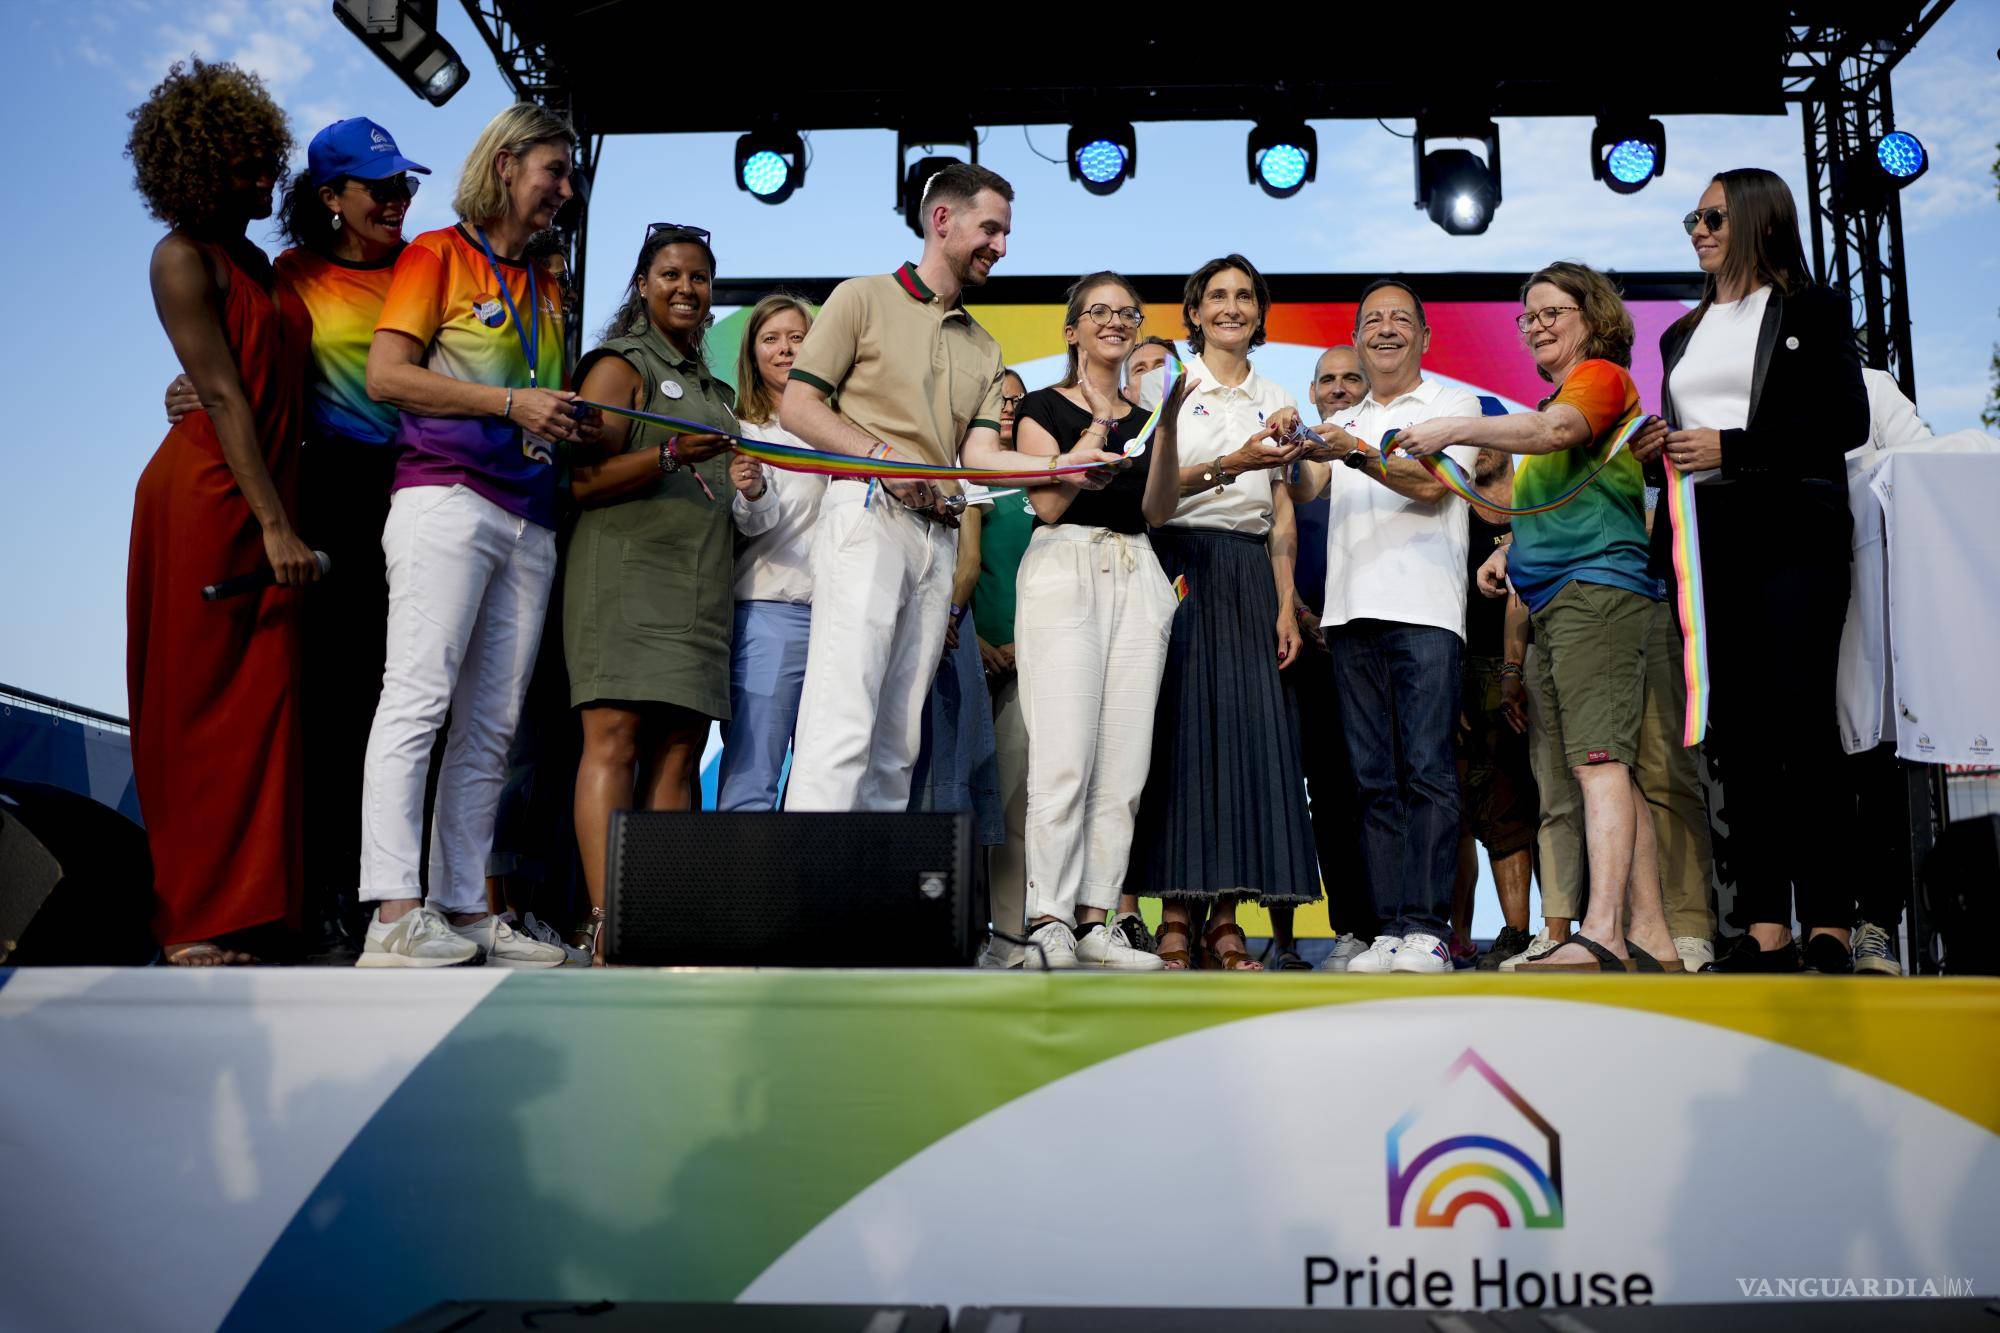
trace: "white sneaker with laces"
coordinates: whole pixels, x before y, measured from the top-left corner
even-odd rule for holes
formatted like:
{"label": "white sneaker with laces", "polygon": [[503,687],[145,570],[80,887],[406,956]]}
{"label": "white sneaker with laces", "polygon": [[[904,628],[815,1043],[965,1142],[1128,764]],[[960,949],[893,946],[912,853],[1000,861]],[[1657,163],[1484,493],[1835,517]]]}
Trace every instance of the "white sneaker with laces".
{"label": "white sneaker with laces", "polygon": [[1539,960],[1560,947],[1560,943],[1552,939],[1547,928],[1545,927],[1536,934],[1526,950],[1500,963],[1497,970],[1504,972],[1515,971],[1520,964]]}
{"label": "white sneaker with laces", "polygon": [[1075,941],[1075,957],[1079,965],[1113,970],[1136,971],[1164,971],[1165,964],[1155,955],[1131,945],[1122,922],[1117,924],[1106,924],[1086,931]]}
{"label": "white sneaker with laces", "polygon": [[1069,927],[1060,922],[1052,921],[1032,930],[1029,935],[1032,945],[1027,949],[1023,967],[1029,970],[1070,970],[1079,967],[1077,940]]}
{"label": "white sneaker with laces", "polygon": [[1344,933],[1337,936],[1329,953],[1318,969],[1326,972],[1348,972],[1353,960],[1369,950],[1369,944],[1353,933]]}
{"label": "white sneaker with laces", "polygon": [[516,931],[503,916],[490,914],[466,926],[448,923],[448,928],[458,937],[475,945],[491,965],[510,968],[539,969],[559,967],[567,961],[566,950],[559,945],[547,944]]}
{"label": "white sneaker with laces", "polygon": [[1402,937],[1384,935],[1378,937],[1363,951],[1352,957],[1344,970],[1353,974],[1385,974],[1392,970],[1394,960],[1402,943]]}
{"label": "white sneaker with laces", "polygon": [[1423,932],[1416,932],[1404,937],[1393,957],[1389,970],[1399,973],[1446,973],[1455,970],[1449,946],[1441,937]]}
{"label": "white sneaker with laces", "polygon": [[1856,974],[1903,975],[1903,968],[1896,951],[1896,938],[1888,931],[1874,923],[1862,922],[1857,925],[1852,936],[1853,967]]}
{"label": "white sneaker with laces", "polygon": [[362,952],[355,962],[356,967],[398,967],[431,968],[479,964],[482,960],[478,945],[457,935],[439,913],[421,903],[391,924],[381,921],[378,909],[366,928]]}
{"label": "white sneaker with laces", "polygon": [[543,944],[552,945],[563,950],[567,966],[591,967],[593,963],[590,951],[571,945],[552,927],[529,911],[522,920],[520,930],[531,939]]}
{"label": "white sneaker with laces", "polygon": [[1703,938],[1682,936],[1673,938],[1674,947],[1689,974],[1702,971],[1715,962],[1715,956],[1712,941]]}

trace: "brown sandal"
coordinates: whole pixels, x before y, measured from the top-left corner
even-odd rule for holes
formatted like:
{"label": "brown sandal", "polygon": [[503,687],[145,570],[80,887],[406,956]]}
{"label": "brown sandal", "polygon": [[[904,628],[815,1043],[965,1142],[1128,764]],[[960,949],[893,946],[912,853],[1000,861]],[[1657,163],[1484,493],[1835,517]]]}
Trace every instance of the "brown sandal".
{"label": "brown sandal", "polygon": [[[1193,965],[1189,947],[1194,937],[1192,922],[1163,920],[1155,937],[1157,946],[1156,953],[1168,970],[1190,970]],[[1183,947],[1173,948],[1167,947],[1166,940],[1170,934],[1179,936],[1184,942]]]}
{"label": "brown sandal", "polygon": [[[1263,971],[1262,964],[1251,958],[1247,951],[1247,940],[1240,926],[1232,921],[1214,923],[1203,934],[1203,947],[1208,966],[1227,971],[1241,970]],[[1217,947],[1231,944],[1235,947]]]}
{"label": "brown sandal", "polygon": [[249,966],[259,964],[261,960],[247,952],[228,948],[211,941],[198,941],[167,946],[162,952],[162,962],[171,966],[198,968],[225,966]]}

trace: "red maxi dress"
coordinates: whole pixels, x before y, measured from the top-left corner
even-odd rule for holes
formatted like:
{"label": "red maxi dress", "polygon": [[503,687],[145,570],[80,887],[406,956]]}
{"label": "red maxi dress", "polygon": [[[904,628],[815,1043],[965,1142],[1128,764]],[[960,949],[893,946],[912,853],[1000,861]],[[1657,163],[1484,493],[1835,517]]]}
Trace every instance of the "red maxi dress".
{"label": "red maxi dress", "polygon": [[[297,921],[302,880],[299,590],[276,587],[231,599],[203,602],[202,586],[268,566],[261,531],[226,462],[209,414],[200,410],[183,417],[168,433],[138,482],[128,569],[128,686],[135,783],[155,867],[155,936],[162,945],[205,940],[257,926]],[[288,514],[295,515],[312,318],[288,286],[268,291],[219,245],[202,244],[214,268],[229,275],[223,326],[255,422],[258,446]]]}

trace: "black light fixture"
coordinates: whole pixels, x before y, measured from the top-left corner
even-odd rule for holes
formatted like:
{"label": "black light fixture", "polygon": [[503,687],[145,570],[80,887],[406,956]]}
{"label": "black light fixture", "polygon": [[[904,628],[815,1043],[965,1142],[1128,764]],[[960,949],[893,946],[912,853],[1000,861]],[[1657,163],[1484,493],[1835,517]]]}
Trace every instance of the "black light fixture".
{"label": "black light fixture", "polygon": [[[1486,231],[1501,200],[1501,173],[1498,129],[1491,119],[1458,121],[1420,119],[1413,140],[1417,179],[1416,206],[1426,210],[1432,221],[1450,235],[1476,235]],[[1481,141],[1487,154],[1483,161],[1470,150],[1457,148],[1426,151],[1427,143],[1439,139]]]}
{"label": "black light fixture", "polygon": [[1250,131],[1247,142],[1247,163],[1249,179],[1273,198],[1290,198],[1316,177],[1317,155],[1317,132],[1300,122],[1280,122],[1260,121]]}
{"label": "black light fixture", "polygon": [[1080,183],[1087,191],[1097,195],[1108,195],[1118,190],[1126,179],[1136,174],[1136,137],[1129,121],[1097,124],[1079,123],[1071,128],[1068,139],[1068,169],[1070,178]]}
{"label": "black light fixture", "polygon": [[1656,118],[1641,120],[1616,120],[1600,117],[1594,130],[1591,149],[1593,178],[1599,180],[1616,193],[1635,194],[1663,173],[1666,156],[1666,134],[1662,123]]}
{"label": "black light fixture", "polygon": [[734,149],[735,178],[739,188],[751,194],[761,202],[775,205],[783,202],[805,183],[806,157],[802,138],[796,131],[755,131],[739,136]]}
{"label": "black light fixture", "polygon": [[[968,123],[949,126],[901,130],[898,134],[896,207],[903,213],[906,223],[918,237],[923,238],[926,230],[922,214],[922,199],[930,178],[946,167],[965,162],[977,164],[978,134]],[[935,151],[940,147],[964,147],[964,155],[948,155]],[[922,155],[913,161],[910,153],[918,149]]]}
{"label": "black light fixture", "polygon": [[332,9],[337,19],[394,72],[415,94],[440,107],[466,85],[470,73],[452,46],[438,32],[436,0],[333,0]]}
{"label": "black light fixture", "polygon": [[1835,164],[1832,175],[1836,197],[1852,207],[1882,206],[1890,195],[1906,187],[1927,172],[1930,162],[1925,148],[1915,136],[1901,130],[1893,130],[1864,144],[1852,157]]}

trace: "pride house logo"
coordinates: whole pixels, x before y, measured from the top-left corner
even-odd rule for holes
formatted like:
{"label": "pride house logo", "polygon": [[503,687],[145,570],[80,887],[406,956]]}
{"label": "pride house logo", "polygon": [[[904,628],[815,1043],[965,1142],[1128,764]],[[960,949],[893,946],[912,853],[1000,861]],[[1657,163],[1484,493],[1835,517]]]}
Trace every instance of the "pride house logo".
{"label": "pride house logo", "polygon": [[1484,1211],[1499,1227],[1560,1228],[1563,1224],[1560,1138],[1555,1128],[1469,1047],[1448,1070],[1438,1090],[1408,1111],[1389,1129],[1386,1138],[1389,1225],[1451,1228],[1467,1210]]}

